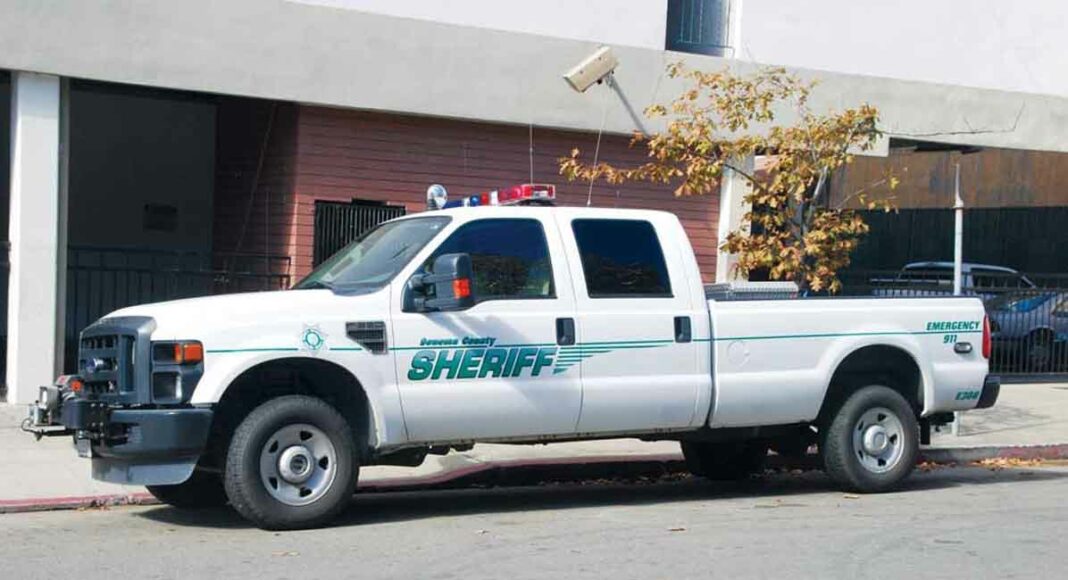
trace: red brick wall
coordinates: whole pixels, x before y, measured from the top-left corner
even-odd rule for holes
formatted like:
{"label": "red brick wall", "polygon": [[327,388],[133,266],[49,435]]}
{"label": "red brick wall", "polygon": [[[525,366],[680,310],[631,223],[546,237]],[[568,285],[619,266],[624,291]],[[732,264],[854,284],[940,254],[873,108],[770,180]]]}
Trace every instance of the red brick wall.
{"label": "red brick wall", "polygon": [[[406,205],[410,213],[425,209],[425,190],[430,183],[442,183],[452,194],[473,193],[529,181],[528,127],[406,116],[300,105],[296,123],[296,157],[293,208],[279,206],[271,221],[284,225],[295,209],[294,225],[287,240],[288,251],[292,252],[297,280],[312,267],[314,204],[316,200],[350,201],[354,199],[373,200]],[[599,184],[594,187],[593,206],[672,210],[682,221],[692,240],[705,280],[714,279],[719,194],[676,199],[669,188],[647,184],[630,184],[617,188]],[[557,160],[576,146],[592,156],[596,134],[534,128],[534,181],[556,183],[560,205],[586,205],[587,185],[566,182],[558,174]],[[602,141],[600,158],[611,163],[641,163],[644,159],[643,148],[628,148],[629,138],[607,135]],[[288,177],[288,166],[281,171]]]}

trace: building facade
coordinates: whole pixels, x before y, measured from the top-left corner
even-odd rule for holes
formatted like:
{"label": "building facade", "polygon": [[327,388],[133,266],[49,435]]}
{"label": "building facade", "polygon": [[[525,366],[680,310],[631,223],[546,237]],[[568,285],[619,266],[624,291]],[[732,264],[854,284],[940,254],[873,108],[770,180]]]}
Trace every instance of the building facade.
{"label": "building facade", "polygon": [[[93,319],[128,304],[208,293],[285,288],[307,273],[324,253],[386,217],[423,209],[426,186],[439,182],[455,193],[476,192],[528,181],[557,183],[561,204],[664,209],[679,216],[693,240],[704,276],[710,281],[727,274],[729,259],[716,249],[745,211],[737,178],[706,197],[674,198],[669,187],[635,183],[619,187],[560,182],[557,161],[575,147],[591,153],[600,138],[601,160],[640,163],[644,152],[628,145],[633,130],[655,131],[659,125],[640,116],[645,106],[677,95],[682,85],[664,76],[665,64],[679,59],[696,68],[756,71],[767,61],[821,83],[811,104],[821,111],[868,101],[879,107],[888,137],[858,171],[878,172],[915,142],[953,156],[979,147],[1055,157],[1068,151],[1068,101],[1037,85],[995,84],[952,77],[933,84],[927,73],[897,77],[883,70],[857,71],[817,51],[800,63],[773,49],[785,16],[761,0],[599,0],[577,4],[560,0],[525,5],[478,0],[424,3],[370,0],[93,1],[48,5],[30,0],[0,0],[0,183],[8,184],[0,213],[10,247],[5,324],[7,401],[27,403],[56,372],[74,367],[78,332]],[[620,60],[613,87],[599,84],[582,95],[570,89],[560,76],[604,43],[612,46]],[[823,2],[832,13],[847,9]]]}

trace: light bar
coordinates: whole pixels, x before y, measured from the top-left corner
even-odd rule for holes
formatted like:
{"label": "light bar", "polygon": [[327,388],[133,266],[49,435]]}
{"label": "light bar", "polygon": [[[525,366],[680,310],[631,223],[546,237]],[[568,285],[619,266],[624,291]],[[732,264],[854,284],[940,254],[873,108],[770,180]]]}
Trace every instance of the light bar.
{"label": "light bar", "polygon": [[495,205],[514,205],[544,203],[548,204],[555,200],[555,186],[550,184],[524,184],[464,197],[454,200],[448,200],[445,188],[435,184],[428,189],[427,202],[428,209],[446,209],[450,208]]}

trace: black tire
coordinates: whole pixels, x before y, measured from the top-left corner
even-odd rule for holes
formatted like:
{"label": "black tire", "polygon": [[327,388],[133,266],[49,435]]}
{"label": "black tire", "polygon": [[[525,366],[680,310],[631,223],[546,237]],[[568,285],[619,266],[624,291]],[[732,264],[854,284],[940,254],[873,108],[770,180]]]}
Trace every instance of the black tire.
{"label": "black tire", "polygon": [[221,475],[195,470],[188,480],[182,483],[173,485],[154,485],[146,486],[148,491],[161,502],[180,509],[203,509],[225,506],[227,499]]}
{"label": "black tire", "polygon": [[[862,388],[851,394],[840,406],[822,433],[820,449],[826,473],[837,483],[849,491],[871,493],[891,491],[914,470],[919,454],[919,427],[914,410],[902,395],[893,389],[878,384]],[[865,441],[870,434],[872,449],[867,449]],[[884,438],[878,439],[880,428]]]}
{"label": "black tire", "polygon": [[767,442],[760,440],[750,440],[746,441],[722,442],[683,441],[681,445],[687,468],[695,475],[717,481],[732,481],[744,479],[756,474],[762,473],[768,450]]}
{"label": "black tire", "polygon": [[[258,527],[271,530],[301,529],[321,526],[331,521],[348,505],[355,491],[359,465],[356,441],[349,424],[337,410],[322,400],[312,397],[292,395],[269,400],[252,411],[239,425],[231,441],[227,455],[224,480],[226,493],[235,510]],[[286,504],[276,496],[278,477],[274,478],[276,492],[268,491],[270,473],[261,474],[261,456],[278,447],[276,438],[286,429],[298,428],[302,442],[305,434],[299,425],[309,425],[327,439],[333,453],[333,461],[326,464],[333,472],[321,489],[321,493],[310,503],[299,505]],[[285,484],[295,488],[301,484]],[[308,468],[315,472],[316,464]]]}

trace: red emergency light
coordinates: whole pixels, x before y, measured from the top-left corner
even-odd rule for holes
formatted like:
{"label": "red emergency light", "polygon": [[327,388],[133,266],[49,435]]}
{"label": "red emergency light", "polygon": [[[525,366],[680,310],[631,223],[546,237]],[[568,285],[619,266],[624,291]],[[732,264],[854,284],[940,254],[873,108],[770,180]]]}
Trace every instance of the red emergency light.
{"label": "red emergency light", "polygon": [[427,191],[427,201],[428,209],[445,209],[457,207],[496,205],[551,204],[555,199],[555,186],[550,184],[523,184],[506,188],[485,192],[481,194],[463,197],[455,200],[448,200],[445,188],[439,185],[432,185]]}

